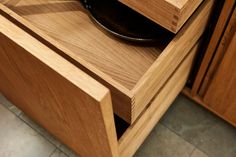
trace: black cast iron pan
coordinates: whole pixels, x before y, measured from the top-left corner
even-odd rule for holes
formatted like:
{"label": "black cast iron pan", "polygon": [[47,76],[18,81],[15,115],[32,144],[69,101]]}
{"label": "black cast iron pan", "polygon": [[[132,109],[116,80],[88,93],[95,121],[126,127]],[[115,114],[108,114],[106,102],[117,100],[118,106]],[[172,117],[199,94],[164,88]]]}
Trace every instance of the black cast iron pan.
{"label": "black cast iron pan", "polygon": [[79,0],[88,11],[92,19],[102,28],[109,33],[123,39],[134,42],[150,43],[159,42],[165,39],[172,38],[173,34],[167,30],[160,26],[138,13],[129,8],[116,0]]}

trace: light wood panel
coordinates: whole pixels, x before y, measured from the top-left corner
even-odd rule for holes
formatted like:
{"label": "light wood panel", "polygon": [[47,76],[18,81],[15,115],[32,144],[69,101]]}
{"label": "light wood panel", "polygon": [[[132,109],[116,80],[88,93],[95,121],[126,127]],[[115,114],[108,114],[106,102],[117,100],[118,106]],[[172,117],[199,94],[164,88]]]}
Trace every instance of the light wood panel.
{"label": "light wood panel", "polygon": [[204,101],[207,105],[208,107],[213,109],[213,110],[223,116],[230,121],[236,124],[236,96],[235,98],[236,90],[236,60],[235,62],[236,56],[236,8],[233,14],[229,25],[228,26],[231,30],[231,36],[233,36],[229,45],[226,51],[223,59],[217,70],[217,71],[204,97]]}
{"label": "light wood panel", "polygon": [[[191,94],[194,96],[198,93],[203,80],[208,69],[210,63],[214,55],[221,38],[228,21],[230,17],[231,13],[234,8],[235,0],[226,0],[220,15],[219,19],[217,23],[214,31],[204,57],[198,72],[193,85]],[[203,93],[203,92],[204,91],[200,92]]]}
{"label": "light wood panel", "polygon": [[[232,17],[228,23],[227,22],[227,27],[224,32],[220,42],[217,47],[217,49],[211,62],[211,63],[203,80],[203,82],[199,91],[199,95],[203,97],[205,94],[213,78],[216,71],[220,64],[229,45],[232,41],[233,36],[235,31],[236,31],[236,16],[234,15],[232,15]],[[230,19],[230,16],[229,17]]]}
{"label": "light wood panel", "polygon": [[226,121],[230,124],[234,126],[235,127],[236,127],[236,123],[233,122],[228,119],[222,115],[218,112],[217,112],[212,108],[208,107],[208,105],[206,105],[206,104],[203,100],[203,98],[198,95],[194,95],[194,97],[191,93],[191,89],[187,87],[185,87],[182,91],[182,93],[190,99],[196,102],[206,108],[210,111],[212,112]]}
{"label": "light wood panel", "polygon": [[129,157],[133,155],[148,135],[159,120],[169,107],[181,90],[184,86],[191,68],[191,65],[194,57],[198,49],[198,43],[191,51],[189,55],[187,56],[185,60],[175,72],[171,78],[170,78],[159,92],[148,108],[142,113],[140,118],[138,118],[136,122],[131,126],[128,129],[119,141],[119,149],[121,156],[122,157]]}
{"label": "light wood panel", "polygon": [[93,156],[100,157],[108,156],[113,157],[118,157],[117,141],[116,136],[114,122],[111,99],[109,90],[96,81],[47,47],[2,16],[0,14],[0,74],[0,91],[10,99],[15,104],[27,114],[39,123],[80,155],[84,157],[89,157]]}
{"label": "light wood panel", "polygon": [[201,3],[204,0],[147,0],[119,0],[119,1],[133,9],[140,13],[149,18],[163,27],[175,33],[177,33],[183,25],[196,9]]}

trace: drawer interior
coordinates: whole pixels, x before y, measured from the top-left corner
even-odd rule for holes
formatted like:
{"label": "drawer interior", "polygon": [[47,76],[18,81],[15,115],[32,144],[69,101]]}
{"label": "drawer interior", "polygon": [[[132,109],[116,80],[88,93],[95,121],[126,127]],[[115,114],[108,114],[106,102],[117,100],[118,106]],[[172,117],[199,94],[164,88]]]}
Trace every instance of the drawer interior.
{"label": "drawer interior", "polygon": [[61,44],[63,45],[76,55],[80,57],[117,82],[129,90],[132,90],[139,80],[158,57],[166,45],[161,44],[160,46],[144,46],[132,45],[132,44],[123,42],[106,34],[97,27],[95,25],[91,20],[83,7],[78,0],[66,1],[44,0],[33,1],[31,0],[23,0],[17,1],[17,3],[10,0],[5,4],[15,12],[29,21],[35,26],[46,33],[46,34],[55,39]]}
{"label": "drawer interior", "polygon": [[125,42],[106,34],[92,22],[90,18],[78,0],[40,0],[36,1],[28,0],[0,0],[0,2],[10,9],[8,14],[22,23],[34,33],[36,32],[37,38],[45,40],[63,53],[70,57],[79,68],[85,71],[90,75],[97,80],[110,89],[112,97],[113,111],[127,122],[132,124],[161,87],[174,71],[203,33],[209,13],[213,3],[211,0],[206,1],[200,10],[196,12],[194,16],[176,36],[164,38],[160,42],[153,45],[138,45]]}

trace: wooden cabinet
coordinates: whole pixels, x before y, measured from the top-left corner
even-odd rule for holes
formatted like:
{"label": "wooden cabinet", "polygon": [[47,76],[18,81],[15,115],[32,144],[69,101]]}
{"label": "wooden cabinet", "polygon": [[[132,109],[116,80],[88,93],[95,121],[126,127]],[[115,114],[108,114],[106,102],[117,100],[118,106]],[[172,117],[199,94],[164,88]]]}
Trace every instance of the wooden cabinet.
{"label": "wooden cabinet", "polygon": [[236,63],[236,16],[235,1],[230,0],[225,2],[225,5],[223,9],[211,41],[209,45],[204,58],[193,87],[189,92],[185,91],[190,97],[196,100],[201,104],[218,115],[226,120],[235,126],[236,126]]}
{"label": "wooden cabinet", "polygon": [[[200,40],[208,21],[214,4],[214,0],[206,0],[202,4],[179,32],[170,39],[163,39],[163,43],[148,47],[129,44],[106,35],[97,28],[83,11],[83,8],[78,1],[65,1],[43,0],[36,1],[22,0],[18,1],[0,0],[0,91],[22,110],[68,146],[83,157],[106,157],[127,157],[132,156],[184,86],[191,68],[194,56],[197,52]],[[119,139],[117,136],[118,129],[114,119],[114,113],[129,123]]]}

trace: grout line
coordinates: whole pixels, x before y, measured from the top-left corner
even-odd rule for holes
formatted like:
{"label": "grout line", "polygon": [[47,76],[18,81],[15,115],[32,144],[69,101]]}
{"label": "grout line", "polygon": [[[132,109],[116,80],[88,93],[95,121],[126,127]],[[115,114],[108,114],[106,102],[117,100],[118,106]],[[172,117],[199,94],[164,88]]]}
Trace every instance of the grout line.
{"label": "grout line", "polygon": [[[28,126],[35,131],[47,141],[53,145],[57,148],[58,148],[62,145],[60,143],[59,146],[58,146],[52,142],[47,138],[44,136],[44,134],[39,131],[32,126],[23,119],[20,117],[25,113],[17,107],[18,108],[17,109],[21,111],[19,115],[15,113],[15,112],[10,109],[12,107],[16,107],[16,106],[11,103],[7,98],[3,96],[3,98],[11,104],[11,106],[9,107],[5,105],[3,104],[5,103],[0,103],[1,107],[2,106],[9,111],[18,118],[20,119],[18,120],[20,120]],[[31,120],[37,125],[42,128],[47,132],[48,132],[49,135],[56,140],[60,142],[60,141],[53,136],[46,130],[37,123],[36,123],[29,117],[27,117]],[[0,93],[1,95],[1,91]]]}
{"label": "grout line", "polygon": [[[207,152],[206,152],[200,148],[199,149],[198,143],[196,146],[195,144],[190,142],[190,141],[187,140],[179,134],[172,129],[167,126],[164,124],[160,122],[163,126],[164,126],[169,130],[175,134],[186,142],[193,146],[197,149],[201,151],[207,155],[208,156],[209,156]],[[216,123],[212,125],[209,129],[210,129],[217,125],[217,123]]]}
{"label": "grout line", "polygon": [[53,152],[52,150],[52,152],[49,156],[49,157],[53,157],[51,156],[56,152],[57,148],[55,148]]}
{"label": "grout line", "polygon": [[188,141],[185,139],[179,134],[172,129],[167,126],[161,122],[160,123],[164,126],[170,131],[182,139],[189,144],[195,147],[196,147],[195,144],[194,144],[189,141]]}
{"label": "grout line", "polygon": [[23,111],[21,111],[21,113],[16,117],[19,117],[21,119],[20,117],[23,113]]}
{"label": "grout line", "polygon": [[194,148],[192,152],[190,153],[189,157],[191,157],[193,154],[196,149],[197,151],[197,149],[194,145]]}
{"label": "grout line", "polygon": [[6,106],[2,104],[0,104],[0,105],[6,109],[7,110],[11,112],[11,114],[15,115],[19,120],[28,126],[36,132],[44,139],[54,146],[55,146],[55,148],[49,156],[50,157],[55,153],[57,149],[64,153],[64,155],[65,153],[67,157],[67,154],[61,150],[60,150],[59,146],[60,148],[61,144],[58,146],[56,145],[45,137],[43,134],[36,129],[34,128],[28,123],[23,119],[20,117],[23,113],[21,110],[21,113],[18,115],[16,114]]}
{"label": "grout line", "polygon": [[[34,128],[28,123],[23,119],[20,117],[18,117],[19,119],[31,128],[35,131],[47,141],[53,145],[54,147],[55,145],[55,149],[60,149],[58,148],[62,145],[61,144],[58,146],[56,145],[45,137],[41,132]],[[51,136],[50,132],[49,135]],[[37,122],[36,124],[38,125]],[[54,138],[53,135],[52,137]],[[58,141],[57,138],[56,140]],[[39,127],[41,127],[40,125]],[[59,140],[59,142],[60,142],[60,141]]]}
{"label": "grout line", "polygon": [[191,145],[195,148],[197,148],[195,144],[194,144],[189,141],[188,141],[185,139],[179,134],[172,129],[167,126],[164,124],[160,122],[163,126],[164,126],[170,131],[176,135],[180,138],[182,139],[187,143]]}

